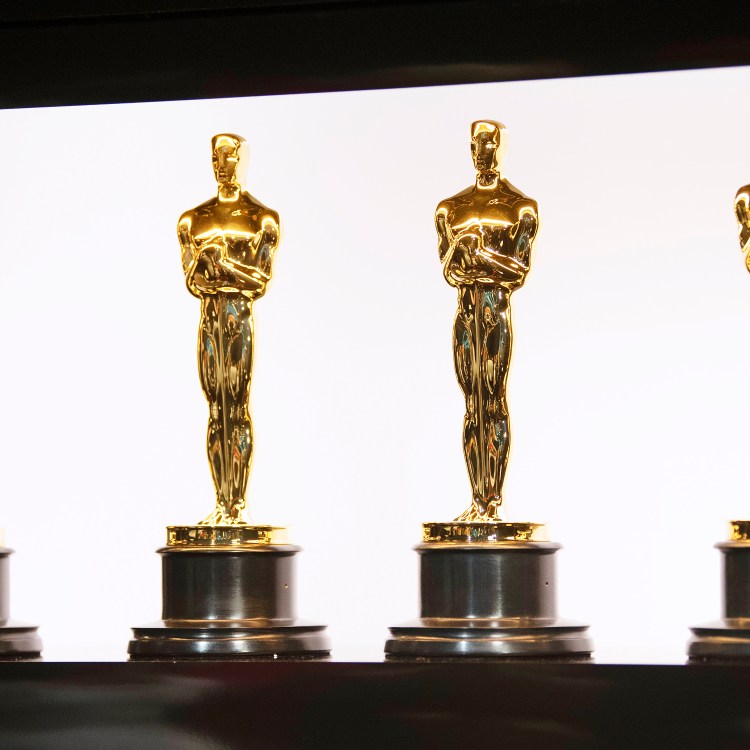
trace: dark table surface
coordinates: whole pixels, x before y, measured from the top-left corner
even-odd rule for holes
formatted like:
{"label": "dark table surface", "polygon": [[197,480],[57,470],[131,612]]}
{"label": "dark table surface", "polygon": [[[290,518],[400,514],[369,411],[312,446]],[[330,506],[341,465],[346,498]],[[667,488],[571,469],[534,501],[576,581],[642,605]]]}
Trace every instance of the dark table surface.
{"label": "dark table surface", "polygon": [[200,663],[0,663],[0,747],[5,749],[146,748],[257,748],[267,750],[294,748],[429,748],[662,748],[689,749],[750,748],[750,666],[660,666],[521,663],[463,663],[206,662]]}

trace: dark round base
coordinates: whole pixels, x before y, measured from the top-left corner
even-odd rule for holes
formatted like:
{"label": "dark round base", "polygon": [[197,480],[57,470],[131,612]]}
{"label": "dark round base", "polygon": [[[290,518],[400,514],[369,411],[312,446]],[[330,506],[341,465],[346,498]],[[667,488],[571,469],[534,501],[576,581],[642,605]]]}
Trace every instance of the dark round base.
{"label": "dark round base", "polygon": [[324,625],[310,624],[296,618],[294,601],[295,557],[300,548],[290,545],[259,544],[233,547],[167,547],[162,549],[163,599],[162,620],[135,628],[127,651],[132,659],[234,659],[324,657],[331,652]]}
{"label": "dark round base", "polygon": [[42,642],[37,632],[37,626],[11,620],[0,625],[0,661],[17,660],[35,660],[40,658],[42,647]]}
{"label": "dark round base", "polygon": [[0,661],[17,660],[32,660],[39,659],[42,648],[42,642],[37,633],[37,626],[27,624],[10,619],[9,604],[9,558],[13,551],[0,545]]}
{"label": "dark round base", "polygon": [[719,543],[714,546],[721,551],[722,611],[721,619],[690,628],[692,635],[688,643],[688,656],[690,662],[727,661],[750,661],[750,542],[747,538],[748,521],[733,521],[732,526],[732,539]]}
{"label": "dark round base", "polygon": [[390,628],[392,636],[387,642],[385,647],[386,657],[469,658],[489,657],[504,658],[510,657],[547,659],[552,658],[566,658],[589,659],[593,650],[593,644],[586,625],[561,620],[529,622],[517,619],[513,621],[460,620],[440,621],[421,619]]}
{"label": "dark round base", "polygon": [[691,628],[692,636],[688,643],[688,656],[690,661],[698,662],[715,660],[750,661],[750,618],[728,618]]}
{"label": "dark round base", "polygon": [[268,659],[292,657],[317,658],[327,657],[331,651],[324,627],[297,623],[292,625],[261,627],[257,623],[236,621],[219,623],[214,621],[161,621],[149,625],[133,628],[134,638],[130,643],[128,650],[131,660],[154,659]]}
{"label": "dark round base", "polygon": [[483,658],[588,659],[594,649],[586,625],[559,619],[556,613],[555,588],[555,553],[561,546],[555,543],[527,540],[500,540],[480,543],[426,543],[419,546],[421,575],[420,592],[421,603],[420,618],[390,628],[391,637],[385,644],[386,658],[428,659]]}

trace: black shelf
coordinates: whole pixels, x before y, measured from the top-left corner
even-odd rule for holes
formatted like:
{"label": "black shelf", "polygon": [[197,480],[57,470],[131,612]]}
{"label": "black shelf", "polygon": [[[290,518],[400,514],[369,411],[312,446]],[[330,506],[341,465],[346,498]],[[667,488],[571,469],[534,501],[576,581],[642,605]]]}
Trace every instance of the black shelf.
{"label": "black shelf", "polygon": [[225,662],[221,663],[79,663],[0,664],[0,747],[17,749],[106,748],[254,748],[272,750],[316,748],[378,750],[489,748],[570,748],[705,749],[750,748],[750,668],[738,666],[627,666],[587,664],[479,663],[394,664],[384,663]]}
{"label": "black shelf", "polygon": [[698,68],[750,63],[750,27],[733,3],[621,2],[617,0],[394,0],[378,2],[355,0],[226,0],[212,4],[204,0],[119,0],[105,4],[84,0],[15,4],[0,11],[1,106],[6,108],[203,98],[413,86]]}

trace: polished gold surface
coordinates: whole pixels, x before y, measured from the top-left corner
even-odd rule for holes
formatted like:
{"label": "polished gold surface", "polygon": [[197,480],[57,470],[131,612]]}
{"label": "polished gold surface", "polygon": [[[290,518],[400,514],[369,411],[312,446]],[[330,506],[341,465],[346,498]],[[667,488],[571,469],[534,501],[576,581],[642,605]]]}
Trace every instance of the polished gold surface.
{"label": "polished gold surface", "polygon": [[198,525],[192,526],[167,526],[167,547],[227,547],[287,544],[288,540],[287,529],[280,527],[251,525],[247,524],[236,524],[219,526],[215,525]]}
{"label": "polished gold surface", "polygon": [[544,524],[524,522],[461,522],[455,521],[446,523],[430,522],[423,524],[423,543],[459,543],[461,544],[510,541],[549,541],[548,529]]}
{"label": "polished gold surface", "polygon": [[216,196],[182,215],[177,225],[187,289],[202,301],[198,341],[198,364],[202,388],[209,405],[207,452],[216,492],[216,507],[199,525],[214,528],[198,535],[195,527],[170,527],[168,544],[213,544],[212,538],[248,540],[228,543],[271,543],[261,540],[271,527],[257,527],[231,532],[224,527],[247,524],[245,496],[253,446],[252,426],[248,406],[253,359],[253,302],[264,294],[271,275],[273,257],[280,235],[278,214],[261,203],[242,188],[247,159],[247,144],[243,138],[232,134],[219,134],[212,139],[213,170],[218,187]]}
{"label": "polished gold surface", "polygon": [[475,184],[439,204],[435,217],[439,243],[439,254],[445,278],[458,291],[458,308],[453,331],[453,349],[456,374],[466,401],[463,436],[464,454],[472,490],[472,503],[455,521],[481,523],[505,520],[502,489],[508,458],[510,435],[506,387],[512,344],[510,295],[523,284],[530,266],[532,244],[538,229],[538,208],[536,202],[511,185],[502,175],[502,159],[507,139],[504,125],[491,121],[477,121],[471,126],[471,152],[477,175]]}
{"label": "polished gold surface", "polygon": [[[738,190],[734,202],[735,213],[738,223],[740,248],[744,255],[746,267],[750,272],[750,185],[745,185]],[[730,541],[743,542],[750,541],[750,521],[745,520],[730,521]]]}
{"label": "polished gold surface", "polygon": [[739,226],[739,234],[740,246],[745,258],[746,267],[750,270],[750,184],[740,188],[737,193],[735,199],[735,212]]}
{"label": "polished gold surface", "polygon": [[746,541],[750,542],[750,520],[734,520],[729,522],[729,527],[730,531],[729,536],[729,541]]}

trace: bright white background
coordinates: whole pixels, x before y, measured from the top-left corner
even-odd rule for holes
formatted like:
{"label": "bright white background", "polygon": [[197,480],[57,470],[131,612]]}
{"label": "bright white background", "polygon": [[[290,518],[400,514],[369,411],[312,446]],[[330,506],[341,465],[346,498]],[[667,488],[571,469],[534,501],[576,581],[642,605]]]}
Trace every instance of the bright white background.
{"label": "bright white background", "polygon": [[256,358],[251,399],[256,445],[248,499],[255,522],[291,525],[299,555],[299,614],[329,623],[337,659],[380,658],[388,626],[417,615],[417,543],[422,521],[449,519],[465,508],[470,494],[461,451],[462,396],[454,379],[450,340],[456,293],[442,279],[433,224],[435,204],[472,183],[468,124],[478,118],[500,119],[509,127],[508,179],[539,201],[542,223],[527,284],[513,297],[515,341],[509,388],[513,448],[505,493],[512,519],[546,521],[565,548],[558,556],[560,614],[591,623],[600,661],[680,661],[690,626],[719,614],[719,553],[712,548],[731,517],[750,517],[747,462],[750,415],[750,280],[739,251],[732,206],[735,190],[750,179],[748,135],[750,69],[303,96],[0,112],[0,192],[2,196],[0,521],[16,554],[11,563],[13,616],[41,624],[46,659],[123,660],[131,626],[157,619],[161,605],[158,555],[167,523],[195,523],[212,508],[213,493],[204,447],[207,410],[198,382],[195,355],[199,305],[184,288],[175,226],[180,213],[213,195],[209,137],[221,131],[240,132],[250,143],[249,190],[282,215],[282,238],[268,294],[256,304]]}

